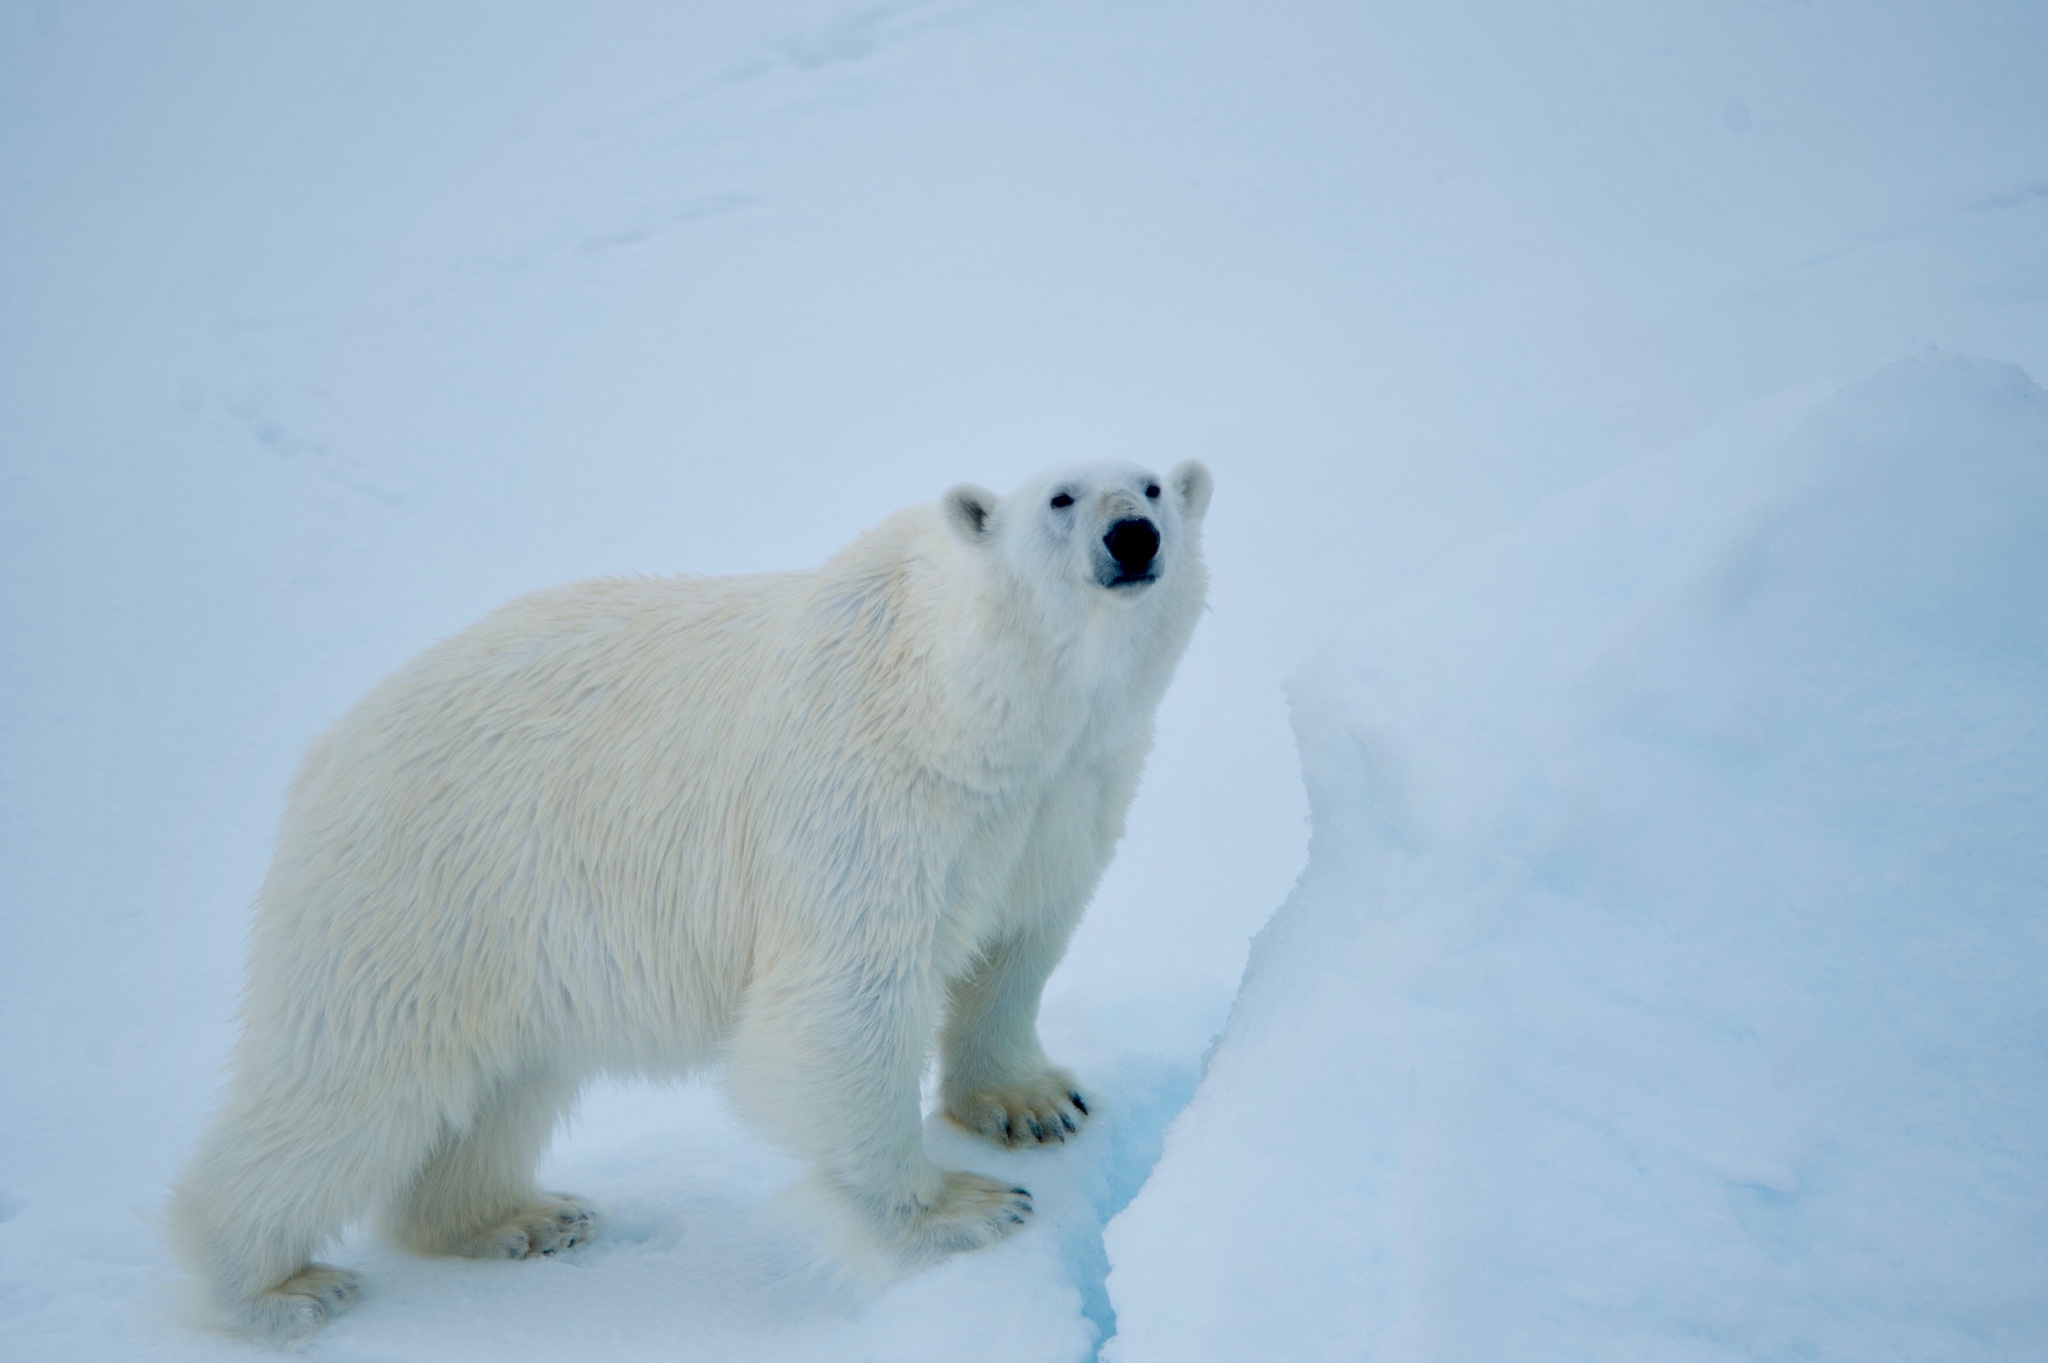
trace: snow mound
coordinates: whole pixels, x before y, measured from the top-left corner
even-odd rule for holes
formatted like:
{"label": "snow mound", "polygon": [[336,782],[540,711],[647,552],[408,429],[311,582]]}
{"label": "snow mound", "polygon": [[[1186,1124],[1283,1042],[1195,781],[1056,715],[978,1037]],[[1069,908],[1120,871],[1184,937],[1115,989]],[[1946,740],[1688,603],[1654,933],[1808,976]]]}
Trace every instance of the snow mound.
{"label": "snow mound", "polygon": [[1107,1233],[1118,1362],[1354,1358],[1641,1360],[2048,1358],[2048,476],[2048,395],[2012,366],[1929,354],[1833,394],[1794,396],[1582,488],[1358,626],[1294,680],[1291,700],[1315,821],[1310,868],[1258,941],[1232,1018],[1152,1180]]}

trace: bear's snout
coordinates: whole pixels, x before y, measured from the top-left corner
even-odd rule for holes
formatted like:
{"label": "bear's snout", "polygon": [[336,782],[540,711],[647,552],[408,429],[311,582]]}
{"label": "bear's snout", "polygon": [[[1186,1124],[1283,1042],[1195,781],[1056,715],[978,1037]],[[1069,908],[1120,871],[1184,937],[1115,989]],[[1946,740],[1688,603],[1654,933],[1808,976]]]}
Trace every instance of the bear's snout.
{"label": "bear's snout", "polygon": [[1160,544],[1160,536],[1152,521],[1141,518],[1124,518],[1112,524],[1104,537],[1104,544],[1119,569],[1119,580],[1141,579],[1149,576],[1149,571]]}

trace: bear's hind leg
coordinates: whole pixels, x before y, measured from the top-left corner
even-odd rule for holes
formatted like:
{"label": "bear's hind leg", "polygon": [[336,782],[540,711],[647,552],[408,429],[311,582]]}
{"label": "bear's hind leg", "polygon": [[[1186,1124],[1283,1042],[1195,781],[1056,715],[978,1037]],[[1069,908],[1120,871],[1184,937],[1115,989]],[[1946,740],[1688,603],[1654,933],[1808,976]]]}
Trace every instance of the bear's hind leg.
{"label": "bear's hind leg", "polygon": [[444,1118],[426,1105],[392,1100],[374,1107],[310,1085],[261,1090],[247,1082],[218,1118],[173,1190],[165,1225],[167,1236],[220,1316],[238,1332],[280,1345],[306,1338],[354,1302],[361,1288],[354,1275],[311,1258],[349,1224],[387,1199],[417,1167]]}
{"label": "bear's hind leg", "polygon": [[598,1226],[596,1212],[571,1195],[543,1192],[534,1185],[533,1172],[563,1111],[573,1098],[575,1086],[556,1079],[523,1078],[503,1081],[465,1129],[448,1133],[392,1207],[387,1221],[393,1238],[419,1252],[491,1259],[515,1259],[556,1253],[592,1239]]}

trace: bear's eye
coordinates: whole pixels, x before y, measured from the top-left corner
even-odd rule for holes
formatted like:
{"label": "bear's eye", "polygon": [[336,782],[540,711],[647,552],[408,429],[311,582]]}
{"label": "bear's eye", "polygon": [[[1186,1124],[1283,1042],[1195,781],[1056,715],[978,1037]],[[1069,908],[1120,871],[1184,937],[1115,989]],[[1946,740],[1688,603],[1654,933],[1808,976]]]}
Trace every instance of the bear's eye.
{"label": "bear's eye", "polygon": [[1160,495],[1161,489],[1156,483],[1148,485],[1145,491],[1145,496],[1149,499],[1157,499]]}
{"label": "bear's eye", "polygon": [[1074,498],[1069,494],[1062,492],[1052,498],[1050,504],[1053,508],[1066,508],[1073,504]]}

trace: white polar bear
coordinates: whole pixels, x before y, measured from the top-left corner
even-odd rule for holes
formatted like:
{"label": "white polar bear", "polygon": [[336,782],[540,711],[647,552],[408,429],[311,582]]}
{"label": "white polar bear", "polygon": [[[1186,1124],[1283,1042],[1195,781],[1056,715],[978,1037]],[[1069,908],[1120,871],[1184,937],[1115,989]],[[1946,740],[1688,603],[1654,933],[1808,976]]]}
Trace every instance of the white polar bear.
{"label": "white polar bear", "polygon": [[215,1307],[237,1329],[276,1341],[307,1335],[356,1294],[354,1277],[310,1258],[350,1222],[376,1212],[399,1242],[427,1252],[518,1258],[574,1245],[595,1227],[589,1208],[534,1186],[533,1169],[565,1107],[593,1073],[678,1076],[723,1060],[738,1108],[811,1163],[838,1216],[898,1266],[985,1244],[1021,1225],[1032,1209],[1027,1191],[932,1164],[922,1146],[918,1084],[938,1033],[944,1110],[964,1127],[1007,1144],[1064,1139],[1089,1113],[1072,1077],[1048,1062],[1035,1032],[1040,993],[1115,846],[1151,739],[1152,717],[1204,603],[1199,527],[1211,493],[1208,471],[1190,460],[1163,479],[1122,463],[1048,471],[1004,499],[971,485],[889,519],[814,572],[739,578],[603,580],[527,596],[431,649],[376,688],[313,747],[293,788],[273,864],[259,893],[241,1035],[223,1109],[172,1193],[168,1231]]}

